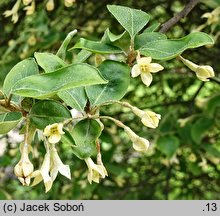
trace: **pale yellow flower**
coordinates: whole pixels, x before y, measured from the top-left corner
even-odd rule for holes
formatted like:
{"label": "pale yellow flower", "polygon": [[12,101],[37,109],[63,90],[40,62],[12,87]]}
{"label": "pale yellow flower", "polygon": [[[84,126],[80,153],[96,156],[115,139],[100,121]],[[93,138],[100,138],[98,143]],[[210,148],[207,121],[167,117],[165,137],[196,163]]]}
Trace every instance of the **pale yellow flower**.
{"label": "pale yellow flower", "polygon": [[161,115],[151,111],[150,110],[146,111],[141,110],[136,107],[132,107],[132,111],[139,117],[141,118],[142,123],[146,126],[151,128],[155,128],[158,127],[159,121],[161,119]]}
{"label": "pale yellow flower", "polygon": [[49,175],[50,169],[50,152],[48,149],[45,155],[43,163],[40,169],[41,170],[38,170],[34,172],[33,171],[32,177],[34,177],[34,182],[33,180],[32,186],[34,186],[38,184],[43,180],[45,187],[46,192],[47,192],[51,189],[53,182],[51,176]]}
{"label": "pale yellow flower", "polygon": [[100,177],[103,178],[105,178],[105,176],[108,176],[107,172],[103,164],[102,165],[98,165],[93,162],[91,158],[86,158],[85,161],[88,167],[88,175],[87,177],[90,184],[91,184],[93,180],[94,182],[99,183],[100,179]]}
{"label": "pale yellow flower", "polygon": [[15,175],[17,176],[19,180],[22,184],[23,185],[29,185],[30,183],[31,176],[33,172],[34,168],[34,167],[30,160],[29,159],[28,154],[28,150],[26,149],[27,145],[25,143],[24,145],[21,152],[21,158],[17,165],[15,166],[14,171]]}
{"label": "pale yellow flower", "polygon": [[26,5],[30,4],[32,1],[33,0],[23,0],[23,4]]}
{"label": "pale yellow flower", "polygon": [[55,6],[54,1],[55,0],[48,0],[46,6],[47,11],[53,11]]}
{"label": "pale yellow flower", "polygon": [[153,77],[151,73],[155,73],[160,71],[164,69],[160,64],[156,63],[151,63],[152,59],[151,57],[145,57],[137,59],[137,64],[134,65],[131,72],[132,77],[136,77],[140,75],[141,77],[141,79],[146,86],[150,86],[151,83],[153,79]]}
{"label": "pale yellow flower", "polygon": [[209,81],[208,77],[209,78],[214,77],[215,75],[214,71],[212,67],[208,65],[202,65],[204,66],[197,65],[194,63],[186,59],[185,59],[181,56],[179,56],[181,61],[189,68],[196,73],[197,78],[203,81]]}
{"label": "pale yellow flower", "polygon": [[127,127],[123,129],[125,130],[125,131],[133,143],[133,147],[136,151],[141,152],[146,152],[148,149],[150,145],[149,141],[147,139],[140,137],[136,134],[128,127]]}
{"label": "pale yellow flower", "polygon": [[20,6],[21,0],[17,0],[15,4],[11,10],[7,10],[4,12],[4,16],[7,17],[12,16],[12,22],[15,23],[17,22],[19,18],[18,13],[19,8]]}
{"label": "pale yellow flower", "polygon": [[55,123],[51,125],[48,125],[44,130],[44,131],[43,135],[48,137],[48,139],[49,143],[50,143],[54,144],[59,142],[60,140],[62,135],[64,134],[63,129],[63,124],[61,123]]}
{"label": "pale yellow flower", "polygon": [[64,165],[60,158],[54,145],[54,143],[50,151],[51,153],[51,163],[50,174],[53,182],[56,179],[58,172],[64,176],[70,179],[71,179],[71,177],[69,165]]}
{"label": "pale yellow flower", "polygon": [[76,0],[64,0],[64,4],[66,7],[70,7],[74,4]]}
{"label": "pale yellow flower", "polygon": [[215,23],[219,22],[220,18],[220,7],[217,7],[217,8],[212,11],[213,12],[203,14],[202,17],[203,18],[207,18],[207,24],[210,25],[214,23]]}
{"label": "pale yellow flower", "polygon": [[35,0],[33,0],[30,6],[27,6],[23,9],[26,10],[26,15],[32,15],[34,13],[35,9]]}

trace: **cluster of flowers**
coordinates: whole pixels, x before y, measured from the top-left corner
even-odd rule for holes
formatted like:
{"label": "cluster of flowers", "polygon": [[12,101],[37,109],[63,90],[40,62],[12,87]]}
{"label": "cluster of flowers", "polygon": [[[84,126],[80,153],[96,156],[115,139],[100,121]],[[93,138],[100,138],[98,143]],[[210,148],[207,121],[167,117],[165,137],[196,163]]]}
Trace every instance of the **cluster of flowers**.
{"label": "cluster of flowers", "polygon": [[[12,16],[12,22],[15,23],[17,22],[19,18],[18,13],[19,10],[22,2],[23,2],[24,7],[25,5],[24,10],[26,11],[26,15],[32,15],[35,11],[36,5],[36,1],[34,0],[17,0],[15,4],[14,5],[11,10],[8,10],[4,12],[4,16],[7,17]],[[53,11],[55,7],[55,5],[54,0],[47,0],[47,2],[45,6],[47,11]],[[64,4],[66,7],[70,7],[74,4],[76,0],[64,0]]]}
{"label": "cluster of flowers", "polygon": [[[61,138],[64,133],[62,123],[53,123],[55,124],[49,125],[45,128],[43,133],[44,137],[43,139],[44,141],[46,152],[43,162],[39,170],[34,171],[34,167],[29,158],[29,153],[31,148],[28,142],[26,141],[20,145],[21,158],[17,165],[15,166],[14,171],[20,182],[24,185],[30,185],[31,178],[34,178],[32,186],[36,185],[42,181],[44,182],[45,188],[47,193],[51,188],[53,183],[57,176],[58,172],[69,179],[71,179],[71,174],[70,170],[69,165],[64,165],[59,156],[55,145],[60,142]],[[85,163],[87,164],[88,168],[88,175],[87,177],[90,184],[94,181],[99,184],[100,178],[105,178],[108,174],[102,162],[101,155],[98,151],[97,158],[97,164],[93,162],[93,161],[90,157],[85,159]],[[144,111],[137,108],[127,103],[123,102],[118,102],[130,108],[134,114],[141,118],[142,123],[146,126],[151,128],[155,128],[158,126],[161,116],[151,111]],[[110,117],[105,117],[114,121],[118,126],[123,128],[126,133],[133,143],[133,147],[136,151],[141,152],[146,152],[148,149],[150,144],[148,140],[140,137],[136,134],[128,127],[121,122],[115,119]]]}

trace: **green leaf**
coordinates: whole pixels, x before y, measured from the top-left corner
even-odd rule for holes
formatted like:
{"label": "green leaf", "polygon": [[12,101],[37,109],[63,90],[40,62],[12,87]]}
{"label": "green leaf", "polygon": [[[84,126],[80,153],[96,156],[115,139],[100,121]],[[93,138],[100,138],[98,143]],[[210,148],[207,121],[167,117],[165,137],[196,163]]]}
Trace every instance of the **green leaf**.
{"label": "green leaf", "polygon": [[125,33],[125,31],[121,34],[117,35],[113,34],[109,29],[108,27],[105,31],[105,32],[101,40],[103,43],[109,43],[114,42],[122,38]]}
{"label": "green leaf", "polygon": [[208,133],[209,129],[213,126],[213,122],[214,123],[212,119],[205,117],[201,117],[203,118],[200,118],[192,125],[191,130],[191,135],[194,142],[198,144],[200,143],[203,137],[204,136]]}
{"label": "green leaf", "polygon": [[0,134],[5,134],[7,133],[15,127],[22,119],[22,114],[19,112],[6,112],[8,113],[4,113],[0,114]]}
{"label": "green leaf", "polygon": [[[33,58],[28,58],[16,64],[10,71],[7,75],[4,81],[3,88],[3,92],[7,95],[5,96],[9,96],[12,92],[13,87],[21,80],[26,77],[39,73],[37,64]],[[14,102],[20,102],[21,98],[17,96],[13,96],[11,100]]]}
{"label": "green leaf", "polygon": [[69,131],[68,131],[65,129],[62,130],[66,133],[62,135],[61,140],[62,143],[67,144],[72,147],[75,146],[75,142],[72,136]]}
{"label": "green leaf", "polygon": [[135,39],[134,43],[135,49],[136,50],[140,49],[141,47],[146,46],[149,42],[161,40],[166,40],[166,35],[161,33],[155,32],[146,32],[136,36]]}
{"label": "green leaf", "polygon": [[84,49],[90,51],[94,53],[108,54],[117,53],[122,53],[122,50],[119,48],[115,46],[108,44],[106,44],[101,42],[88,40],[83,38],[80,38],[79,42],[74,45],[69,51],[72,51],[74,49]]}
{"label": "green leaf", "polygon": [[64,121],[71,118],[71,114],[69,110],[64,106],[60,103],[56,101],[50,100],[46,100],[44,101],[40,101],[33,105],[33,106],[30,112],[30,119],[31,121],[37,128],[42,129],[43,129],[48,125],[55,123],[63,122]]}
{"label": "green leaf", "polygon": [[74,154],[81,159],[84,159],[89,157],[93,154],[94,154],[96,150],[96,146],[95,142],[97,138],[101,135],[101,128],[99,124],[96,120],[92,119],[86,119],[77,123],[76,125],[70,133],[75,141],[76,145],[76,147],[73,147]]}
{"label": "green leaf", "polygon": [[172,135],[168,135],[160,137],[159,138],[157,141],[157,146],[159,150],[169,158],[170,158],[174,155],[178,148],[180,144],[180,142],[178,138]]}
{"label": "green leaf", "polygon": [[15,94],[26,97],[31,97],[40,99],[44,99],[52,96],[58,92],[64,90],[70,89],[76,87],[91,85],[98,84],[106,83],[106,81],[100,74],[98,69],[94,67],[87,64],[82,63],[80,64],[75,64],[69,65],[51,73],[41,74],[30,76],[19,81],[16,84],[13,88],[12,92]]}
{"label": "green leaf", "polygon": [[107,7],[110,12],[125,29],[130,34],[131,38],[134,38],[137,33],[147,24],[150,19],[150,16],[146,13],[140,10],[128,8],[128,7],[121,6],[115,5],[107,5]]}
{"label": "green leaf", "polygon": [[207,113],[211,116],[213,116],[215,113],[216,108],[220,107],[220,94],[216,94],[216,95],[210,98],[207,103],[206,107]]}
{"label": "green leaf", "polygon": [[127,90],[129,84],[130,76],[130,71],[129,67],[125,64],[120,62],[108,60],[105,60],[99,67],[99,69],[104,78],[106,78],[109,82],[106,84],[90,86],[91,87],[86,87],[86,92],[90,102],[92,106],[95,106],[108,101],[111,100],[120,100],[125,94]]}
{"label": "green leaf", "polygon": [[141,54],[146,56],[150,56],[154,59],[163,60],[168,60],[173,58],[179,55],[185,51],[187,49],[194,48],[209,44],[213,44],[214,42],[212,38],[209,35],[202,32],[194,32],[182,38],[178,39],[173,39],[154,41],[150,42],[140,49]]}
{"label": "green leaf", "polygon": [[73,63],[82,63],[89,58],[92,54],[92,52],[85,50],[81,50],[76,56],[73,61]]}
{"label": "green leaf", "polygon": [[87,101],[87,97],[85,92],[85,88],[83,87],[78,87],[76,88],[75,88],[59,92],[58,95],[65,103],[71,107],[76,109],[80,111],[83,111],[86,105]]}
{"label": "green leaf", "polygon": [[77,30],[74,30],[70,32],[66,37],[60,47],[56,55],[62,59],[65,60],[67,49],[68,46],[72,38],[77,32]]}
{"label": "green leaf", "polygon": [[153,32],[158,29],[158,28],[160,25],[160,23],[156,21],[157,22],[155,22],[143,31],[143,33],[149,32]]}
{"label": "green leaf", "polygon": [[212,156],[220,158],[220,151],[215,147],[210,144],[205,144],[203,145],[202,146],[202,147],[206,152]]}
{"label": "green leaf", "polygon": [[66,63],[61,59],[57,56],[50,53],[41,53],[35,52],[34,56],[38,64],[46,73],[55,71],[56,70],[65,66],[66,66]]}

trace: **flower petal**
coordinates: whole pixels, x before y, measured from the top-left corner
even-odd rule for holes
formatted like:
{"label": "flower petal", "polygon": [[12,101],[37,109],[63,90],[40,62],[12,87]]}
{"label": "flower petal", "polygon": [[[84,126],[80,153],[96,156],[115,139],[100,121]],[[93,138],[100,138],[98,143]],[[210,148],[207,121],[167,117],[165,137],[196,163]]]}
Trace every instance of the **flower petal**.
{"label": "flower petal", "polygon": [[48,139],[48,141],[52,144],[58,143],[60,140],[61,139],[61,135],[59,134],[52,134]]}
{"label": "flower petal", "polygon": [[149,68],[150,72],[155,73],[164,69],[164,67],[157,63],[151,63],[150,65],[149,63]]}
{"label": "flower petal", "polygon": [[66,177],[66,178],[71,179],[71,174],[70,170],[69,165],[64,165],[62,166],[61,166],[58,168],[60,173],[61,174]]}
{"label": "flower petal", "polygon": [[151,57],[143,57],[139,59],[137,59],[137,63],[138,65],[147,64],[151,64],[149,63],[153,60],[152,59]]}
{"label": "flower petal", "polygon": [[139,66],[136,64],[132,67],[131,74],[132,77],[136,77],[140,75],[141,73]]}
{"label": "flower petal", "polygon": [[153,78],[151,74],[152,73],[141,73],[141,77],[142,81],[146,86],[150,86],[151,82],[152,82]]}

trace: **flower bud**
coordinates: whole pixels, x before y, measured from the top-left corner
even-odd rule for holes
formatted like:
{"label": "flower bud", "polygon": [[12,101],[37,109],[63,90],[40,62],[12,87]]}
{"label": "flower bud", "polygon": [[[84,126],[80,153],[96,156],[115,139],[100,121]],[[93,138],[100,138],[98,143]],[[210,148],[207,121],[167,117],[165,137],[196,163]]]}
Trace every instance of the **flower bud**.
{"label": "flower bud", "polygon": [[25,154],[27,153],[24,153],[21,158],[21,159],[16,166],[15,165],[14,172],[15,174],[23,185],[29,185],[30,183],[30,177],[34,169],[33,165],[30,161],[28,157],[29,156]]}
{"label": "flower bud", "polygon": [[53,11],[55,6],[54,4],[54,0],[48,0],[48,3],[47,1],[46,7],[47,11]]}
{"label": "flower bud", "polygon": [[201,66],[197,65],[194,63],[186,59],[185,59],[181,56],[179,56],[181,61],[189,68],[196,73],[197,78],[203,81],[209,81],[209,79],[207,78],[213,77],[215,76],[214,71],[212,67],[208,65],[203,65]]}
{"label": "flower bud", "polygon": [[64,4],[66,7],[70,7],[74,4],[72,3],[75,3],[75,0],[65,0],[64,3]]}
{"label": "flower bud", "polygon": [[133,132],[130,128],[127,127],[123,129],[125,130],[125,131],[133,143],[133,147],[136,151],[141,152],[146,152],[148,149],[150,144],[148,140],[138,136],[138,135]]}

